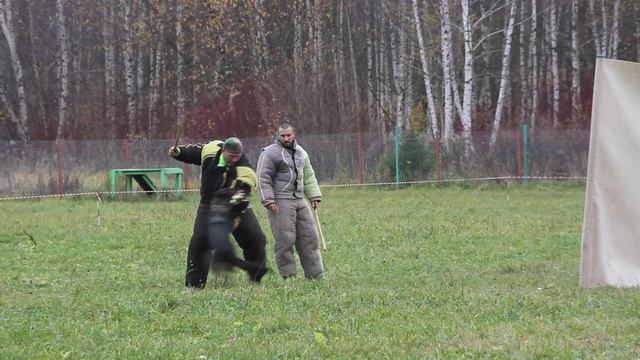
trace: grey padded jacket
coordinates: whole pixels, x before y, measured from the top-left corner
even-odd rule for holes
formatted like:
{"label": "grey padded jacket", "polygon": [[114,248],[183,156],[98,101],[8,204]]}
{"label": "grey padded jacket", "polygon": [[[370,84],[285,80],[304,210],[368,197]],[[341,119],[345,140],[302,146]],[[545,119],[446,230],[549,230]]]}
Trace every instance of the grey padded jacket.
{"label": "grey padded jacket", "polygon": [[298,199],[306,197],[311,200],[321,200],[321,192],[307,153],[295,140],[291,149],[284,147],[277,139],[274,144],[262,149],[257,165],[258,187],[258,194],[263,205],[266,206],[278,199]]}

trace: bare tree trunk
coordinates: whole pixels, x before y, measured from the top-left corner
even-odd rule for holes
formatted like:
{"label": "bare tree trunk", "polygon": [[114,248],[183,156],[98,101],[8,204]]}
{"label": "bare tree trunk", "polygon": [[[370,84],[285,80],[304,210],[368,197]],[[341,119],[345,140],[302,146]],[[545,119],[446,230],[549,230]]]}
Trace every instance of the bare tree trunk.
{"label": "bare tree trunk", "polygon": [[176,83],[177,91],[177,105],[176,128],[179,128],[185,120],[185,113],[186,91],[185,87],[186,71],[185,49],[186,39],[186,35],[183,28],[184,12],[183,0],[176,0],[176,28],[177,66],[177,85]]}
{"label": "bare tree trunk", "polygon": [[516,7],[516,3],[514,0],[511,4],[508,23],[505,35],[504,49],[503,52],[501,74],[498,99],[496,103],[496,112],[494,118],[490,143],[491,152],[495,149],[495,145],[500,128],[504,106],[504,100],[506,95],[507,85],[510,80],[510,56],[515,19]]}
{"label": "bare tree trunk", "polygon": [[424,43],[420,18],[418,7],[417,0],[412,0],[413,12],[421,62],[423,74],[423,78],[427,101],[427,111],[430,122],[433,135],[436,140],[440,135],[439,123],[435,109],[435,103],[433,93],[431,76],[426,47]]}
{"label": "bare tree trunk", "polygon": [[636,58],[639,63],[640,61],[640,2],[636,1],[634,3],[634,15],[635,31],[634,35],[636,46]]}
{"label": "bare tree trunk", "polygon": [[59,77],[60,87],[60,91],[58,99],[58,125],[56,135],[56,140],[61,140],[66,138],[68,110],[68,105],[69,87],[68,83],[69,67],[69,53],[64,10],[64,0],[56,0],[56,25],[58,37]]}
{"label": "bare tree trunk", "polygon": [[[144,114],[146,102],[145,94],[149,94],[145,90],[146,76],[149,72],[147,64],[147,55],[145,50],[142,46],[138,46],[137,51],[137,63],[136,86],[136,90],[135,92],[137,96],[136,107],[136,122],[139,134],[141,134],[148,138],[148,128],[144,129],[146,124],[141,120],[146,118]],[[147,1],[140,2],[141,9],[140,18],[143,20],[139,22],[140,26],[138,32],[140,35],[145,34],[145,24],[150,23],[148,17]]]}
{"label": "bare tree trunk", "polygon": [[552,78],[553,98],[552,102],[553,110],[553,127],[557,129],[560,125],[559,114],[559,105],[560,91],[559,87],[560,83],[558,57],[558,31],[557,10],[555,0],[551,0],[550,11],[550,24],[551,54]]}
{"label": "bare tree trunk", "polygon": [[[596,57],[601,57],[605,56],[606,52],[606,39],[607,37],[605,33],[606,29],[603,24],[603,29],[601,32],[595,12],[595,0],[589,0],[589,5],[588,9],[591,20],[591,27],[593,36],[593,40],[596,52]],[[603,21],[606,21],[606,14],[603,14]]]}
{"label": "bare tree trunk", "polygon": [[338,25],[337,34],[334,34],[335,38],[335,47],[336,51],[334,53],[335,63],[336,93],[337,97],[339,122],[342,124],[345,113],[345,99],[344,95],[345,89],[344,73],[345,75],[344,42],[343,30],[344,28],[344,7],[343,0],[338,1]]}
{"label": "bare tree trunk", "polygon": [[571,91],[572,105],[572,126],[576,127],[578,125],[580,116],[582,111],[580,81],[580,72],[579,49],[578,30],[579,0],[572,0],[571,9],[572,7],[571,24],[571,57],[572,71],[571,75],[572,83]]}
{"label": "bare tree trunk", "polygon": [[[16,33],[14,29],[13,18],[13,9],[11,4],[11,0],[0,0],[0,27],[8,45],[10,57],[15,79],[15,87],[17,91],[18,113],[14,111],[9,99],[3,94],[3,101],[10,114],[10,117],[14,123],[18,137],[24,141],[28,141],[28,126],[27,121],[28,117],[27,110],[27,101],[24,83],[23,67],[19,58],[16,45]],[[5,89],[0,89],[1,92]]]}
{"label": "bare tree trunk", "polygon": [[530,48],[529,53],[530,73],[531,79],[530,83],[531,95],[531,105],[529,123],[532,134],[535,130],[536,126],[536,120],[538,113],[538,68],[537,45],[537,33],[538,29],[537,22],[537,0],[531,0],[531,12],[532,14]]}
{"label": "bare tree trunk", "polygon": [[353,85],[352,88],[353,101],[352,110],[352,114],[355,118],[357,122],[356,127],[358,131],[361,129],[360,116],[360,108],[361,104],[360,93],[358,84],[357,67],[355,54],[353,45],[353,41],[351,21],[351,12],[348,8],[347,17],[347,25],[349,48],[349,52],[351,67]]}
{"label": "bare tree trunk", "polygon": [[[42,83],[40,73],[40,62],[35,52],[36,40],[33,23],[34,21],[32,10],[32,4],[28,3],[26,5],[28,20],[29,37],[31,48],[32,69],[34,82],[33,86],[35,90],[35,94],[38,111],[43,123],[46,122],[47,114],[42,88]],[[46,129],[45,131],[45,137],[46,135]]]}
{"label": "bare tree trunk", "polygon": [[382,1],[381,7],[380,26],[380,44],[378,52],[378,62],[380,78],[378,80],[378,90],[379,94],[378,98],[379,106],[378,105],[381,137],[385,143],[387,139],[387,128],[386,124],[388,116],[387,112],[390,101],[389,99],[391,78],[390,79],[389,59],[390,47],[388,41],[389,32],[388,19],[388,5],[387,1]]}
{"label": "bare tree trunk", "polygon": [[151,76],[150,82],[149,117],[149,133],[152,138],[158,136],[159,114],[161,87],[161,78],[163,78],[164,48],[163,27],[161,23],[159,33],[161,34],[158,38],[153,61],[153,67],[150,74]]}
{"label": "bare tree trunk", "polygon": [[457,88],[457,84],[452,83],[453,76],[451,67],[453,60],[451,42],[452,42],[451,29],[448,0],[440,0],[441,24],[440,28],[441,32],[442,63],[443,75],[443,98],[444,102],[443,113],[443,131],[444,147],[448,150],[451,141],[454,134],[453,129],[453,106],[454,100],[452,97],[453,88]]}
{"label": "bare tree trunk", "polygon": [[294,26],[293,51],[294,72],[295,102],[296,119],[301,119],[303,115],[303,101],[304,77],[303,58],[302,35],[302,7],[301,0],[294,0],[294,7],[293,22]]}
{"label": "bare tree trunk", "polygon": [[526,2],[520,2],[520,14],[519,45],[519,59],[520,81],[521,88],[520,95],[520,124],[524,124],[529,115],[529,87],[528,89],[529,81],[527,71],[527,56],[526,47],[527,41],[526,34],[528,21],[523,20],[527,18],[526,7]]}
{"label": "bare tree trunk", "polygon": [[614,5],[612,17],[611,37],[609,43],[609,49],[608,53],[610,54],[611,58],[616,59],[618,58],[618,49],[620,41],[619,26],[619,14],[620,4],[621,0],[614,0]]}
{"label": "bare tree trunk", "polygon": [[392,30],[391,35],[391,47],[393,62],[393,74],[395,90],[395,112],[396,122],[395,126],[400,130],[401,134],[405,128],[405,99],[406,83],[405,79],[406,53],[406,22],[404,19],[401,2],[398,10],[400,14],[397,19],[400,23],[397,27],[397,34],[398,38],[396,40],[396,32]]}
{"label": "bare tree trunk", "polygon": [[256,77],[260,80],[255,89],[256,100],[261,122],[266,122],[269,118],[267,101],[265,97],[265,92],[269,93],[267,82],[263,80],[263,74],[267,71],[268,63],[268,58],[264,25],[263,20],[264,12],[262,0],[256,0],[254,3],[254,15],[252,25],[252,35],[253,45],[252,50],[255,61]]}
{"label": "bare tree trunk", "polygon": [[469,158],[471,154],[475,152],[473,145],[471,132],[472,126],[472,110],[473,88],[473,43],[472,34],[473,34],[470,16],[471,16],[469,4],[469,0],[461,0],[462,11],[464,51],[464,79],[462,113],[461,120],[463,128],[462,136],[465,147],[465,157]]}
{"label": "bare tree trunk", "polygon": [[313,17],[309,24],[310,30],[309,37],[313,38],[312,73],[312,89],[315,101],[314,102],[315,107],[311,113],[311,123],[317,124],[317,114],[319,109],[322,105],[322,99],[318,95],[322,86],[321,61],[322,41],[323,41],[321,25],[321,0],[315,0],[313,5],[307,0],[308,8],[308,13]]}
{"label": "bare tree trunk", "polygon": [[105,80],[105,94],[106,120],[108,132],[111,137],[117,137],[116,110],[116,54],[114,34],[114,15],[113,4],[110,2],[104,2],[103,30],[103,43],[105,70],[104,74]]}
{"label": "bare tree trunk", "polygon": [[123,49],[124,47],[125,79],[125,92],[127,100],[127,109],[128,131],[127,136],[130,140],[135,136],[136,124],[135,126],[136,116],[136,108],[135,77],[134,39],[133,22],[133,12],[131,0],[122,0],[122,4],[124,9],[124,35],[125,39]]}
{"label": "bare tree trunk", "polygon": [[377,112],[374,110],[375,94],[374,81],[375,83],[374,64],[374,43],[372,39],[373,34],[371,29],[375,27],[372,5],[368,2],[365,2],[366,15],[365,20],[366,51],[367,57],[367,121],[369,125],[373,123],[375,124],[377,119],[376,116]]}

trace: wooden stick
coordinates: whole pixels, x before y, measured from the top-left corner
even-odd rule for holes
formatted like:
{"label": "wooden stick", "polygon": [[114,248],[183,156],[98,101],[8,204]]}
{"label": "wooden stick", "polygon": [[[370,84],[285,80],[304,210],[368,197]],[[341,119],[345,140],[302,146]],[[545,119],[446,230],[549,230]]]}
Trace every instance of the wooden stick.
{"label": "wooden stick", "polygon": [[320,237],[322,242],[322,246],[324,251],[327,251],[327,247],[326,243],[322,230],[318,214],[316,208],[312,209],[314,210],[315,220]]}
{"label": "wooden stick", "polygon": [[174,147],[175,148],[177,148],[179,143],[179,140],[182,134],[186,120],[183,119],[180,125],[179,126],[176,136]]}

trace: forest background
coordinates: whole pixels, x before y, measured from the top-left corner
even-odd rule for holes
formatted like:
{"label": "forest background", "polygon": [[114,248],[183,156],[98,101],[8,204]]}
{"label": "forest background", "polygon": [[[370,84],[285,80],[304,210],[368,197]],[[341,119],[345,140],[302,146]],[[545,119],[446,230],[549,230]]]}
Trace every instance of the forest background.
{"label": "forest background", "polygon": [[527,124],[532,134],[540,130],[588,129],[595,62],[597,56],[638,62],[640,58],[640,3],[632,0],[372,0],[260,0],[246,1],[224,0],[55,0],[0,0],[0,140],[169,139],[185,121],[185,135],[194,139],[234,134],[243,137],[267,136],[280,121],[291,121],[303,132],[317,134],[373,132],[385,141],[396,131],[414,130],[432,139],[440,139],[445,149],[453,140],[463,144],[466,155],[474,151],[474,134],[481,134],[493,145],[501,133]]}

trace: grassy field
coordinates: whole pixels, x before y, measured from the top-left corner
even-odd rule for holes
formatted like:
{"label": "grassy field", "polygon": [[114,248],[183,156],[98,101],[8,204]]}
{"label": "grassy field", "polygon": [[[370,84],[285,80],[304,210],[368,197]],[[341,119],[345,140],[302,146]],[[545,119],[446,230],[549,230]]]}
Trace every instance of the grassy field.
{"label": "grassy field", "polygon": [[[174,358],[194,359],[341,358],[525,358],[638,358],[640,354],[640,289],[582,289],[578,287],[584,192],[583,186],[536,185],[525,188],[474,187],[383,189],[326,189],[320,214],[330,250],[324,254],[326,277],[320,281],[307,281],[300,277],[284,282],[272,270],[260,285],[249,284],[241,272],[225,278],[212,274],[206,290],[194,291],[183,288],[186,248],[198,199],[194,194],[180,201],[138,200],[101,202],[98,226],[96,199],[23,201],[0,201],[0,357],[5,359]],[[268,263],[273,267],[272,240],[263,209],[256,210],[268,236]]]}

